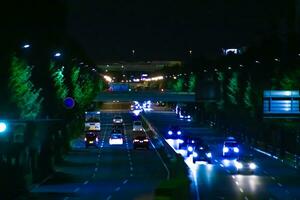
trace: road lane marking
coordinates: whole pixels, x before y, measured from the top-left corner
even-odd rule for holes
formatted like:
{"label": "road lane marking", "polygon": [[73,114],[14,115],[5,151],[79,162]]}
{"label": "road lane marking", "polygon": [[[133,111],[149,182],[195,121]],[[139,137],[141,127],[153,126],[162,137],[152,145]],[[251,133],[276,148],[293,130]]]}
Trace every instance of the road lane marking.
{"label": "road lane marking", "polygon": [[125,184],[129,181],[128,180],[127,178],[124,182],[123,180],[123,184]]}
{"label": "road lane marking", "polygon": [[69,198],[70,197],[65,197],[64,200],[68,200]]}
{"label": "road lane marking", "polygon": [[114,190],[117,191],[121,190],[120,189],[120,187],[118,187]]}
{"label": "road lane marking", "polygon": [[130,176],[131,177],[134,175],[131,173]]}
{"label": "road lane marking", "polygon": [[224,167],[224,165],[222,164],[219,165],[222,167]]}
{"label": "road lane marking", "polygon": [[242,188],[239,188],[240,192],[243,193],[244,192]]}
{"label": "road lane marking", "polygon": [[130,163],[128,164],[132,165],[134,164],[130,161]]}
{"label": "road lane marking", "polygon": [[99,171],[98,170],[98,168],[95,168],[95,172]]}
{"label": "road lane marking", "polygon": [[239,182],[237,181],[235,181],[236,185],[239,185]]}
{"label": "road lane marking", "polygon": [[271,179],[276,180],[275,177],[271,176]]}
{"label": "road lane marking", "polygon": [[100,154],[98,154],[98,158],[100,158]]}
{"label": "road lane marking", "polygon": [[281,187],[282,187],[282,184],[281,183],[277,183],[278,186]]}
{"label": "road lane marking", "polygon": [[248,200],[248,197],[246,196],[245,195],[244,200]]}
{"label": "road lane marking", "polygon": [[214,161],[217,162],[219,161],[215,159]]}
{"label": "road lane marking", "polygon": [[110,200],[112,197],[110,194],[106,199],[106,200]]}
{"label": "road lane marking", "polygon": [[89,181],[85,181],[83,184],[85,185],[88,184]]}
{"label": "road lane marking", "polygon": [[130,167],[130,170],[133,171],[133,167]]}
{"label": "road lane marking", "polygon": [[74,188],[74,192],[78,192],[80,189],[78,186],[75,190]]}
{"label": "road lane marking", "polygon": [[232,175],[232,178],[235,179],[235,177],[236,176]]}

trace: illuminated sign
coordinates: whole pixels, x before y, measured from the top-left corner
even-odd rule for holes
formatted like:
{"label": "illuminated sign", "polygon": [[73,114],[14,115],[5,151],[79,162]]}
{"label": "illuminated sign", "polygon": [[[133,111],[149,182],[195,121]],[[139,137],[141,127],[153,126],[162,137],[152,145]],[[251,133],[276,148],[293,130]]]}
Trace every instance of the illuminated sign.
{"label": "illuminated sign", "polygon": [[277,115],[286,115],[288,116],[300,114],[299,106],[300,98],[299,91],[276,90],[270,90],[268,91],[264,91],[264,103],[263,101],[264,113],[266,115],[270,114]]}

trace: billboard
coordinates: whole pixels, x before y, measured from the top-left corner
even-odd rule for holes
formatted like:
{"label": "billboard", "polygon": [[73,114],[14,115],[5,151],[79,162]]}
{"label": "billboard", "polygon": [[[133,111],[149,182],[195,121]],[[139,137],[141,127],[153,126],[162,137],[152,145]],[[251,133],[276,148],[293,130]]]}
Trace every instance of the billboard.
{"label": "billboard", "polygon": [[300,115],[299,105],[300,99],[299,91],[293,90],[268,90],[264,92],[263,111],[265,116],[269,116],[278,117],[282,116],[285,117],[295,117],[299,115]]}

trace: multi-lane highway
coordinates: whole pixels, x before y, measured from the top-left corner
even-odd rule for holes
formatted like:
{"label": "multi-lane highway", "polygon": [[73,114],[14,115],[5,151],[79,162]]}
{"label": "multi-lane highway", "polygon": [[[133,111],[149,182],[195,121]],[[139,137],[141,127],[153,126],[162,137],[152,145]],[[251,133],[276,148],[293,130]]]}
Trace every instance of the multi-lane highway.
{"label": "multi-lane highway", "polygon": [[[300,171],[283,164],[278,160],[252,150],[245,146],[242,147],[241,151],[246,154],[253,154],[258,168],[254,175],[237,175],[231,162],[225,161],[222,157],[222,143],[225,138],[219,135],[216,132],[209,128],[199,126],[198,123],[185,121],[177,119],[175,113],[170,111],[159,111],[147,113],[145,116],[158,131],[160,135],[164,133],[168,130],[169,125],[181,125],[183,134],[200,137],[211,146],[213,157],[213,164],[193,164],[191,157],[184,159],[189,167],[193,181],[194,198],[207,200],[214,199],[244,199],[267,200],[272,199],[287,200],[300,199]],[[178,149],[178,153],[185,153],[179,150]]]}
{"label": "multi-lane highway", "polygon": [[30,199],[37,199],[50,200],[59,199],[102,199],[106,200],[114,199],[118,200],[145,199],[153,199],[155,189],[161,180],[167,179],[167,171],[165,167],[153,147],[151,145],[149,150],[132,150],[132,143],[133,136],[132,127],[132,121],[131,116],[128,112],[119,114],[123,117],[125,126],[125,141],[123,145],[109,145],[109,138],[112,128],[112,122],[113,116],[117,113],[107,112],[102,112],[101,116],[102,128],[98,148],[89,147],[87,150],[84,144],[83,136],[79,139],[72,141],[72,150],[66,155],[65,160],[62,164],[56,167],[56,172],[43,182],[32,189]]}

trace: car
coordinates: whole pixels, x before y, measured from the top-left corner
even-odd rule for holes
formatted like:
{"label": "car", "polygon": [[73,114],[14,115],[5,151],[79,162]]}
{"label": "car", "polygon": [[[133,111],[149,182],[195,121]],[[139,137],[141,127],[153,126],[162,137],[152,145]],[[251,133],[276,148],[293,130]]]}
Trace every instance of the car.
{"label": "car", "polygon": [[143,131],[144,129],[141,121],[134,121],[133,124],[133,131]]}
{"label": "car", "polygon": [[192,119],[191,114],[188,110],[184,109],[180,109],[180,111],[178,113],[178,117],[181,119],[186,119],[191,120]]}
{"label": "car", "polygon": [[85,137],[84,139],[86,148],[90,147],[88,146],[93,146],[97,147],[99,140],[98,132],[92,131],[89,131],[85,132]]}
{"label": "car", "polygon": [[119,133],[112,133],[110,136],[109,140],[109,144],[112,145],[122,145],[123,143],[123,139],[124,141],[123,136],[123,134]]}
{"label": "car", "polygon": [[247,172],[251,174],[253,174],[255,171],[257,167],[254,161],[253,160],[253,156],[251,155],[243,155],[245,156],[240,156],[239,158],[235,160],[235,165],[236,171],[238,174],[243,173],[247,173]]}
{"label": "car", "polygon": [[117,123],[115,124],[119,123],[123,123],[123,118],[119,115],[115,116],[114,115],[113,122],[113,123]]}
{"label": "car", "polygon": [[193,163],[196,163],[198,161],[204,161],[211,164],[212,162],[212,154],[208,145],[203,143],[204,144],[198,145],[196,146],[193,152]]}
{"label": "car", "polygon": [[147,135],[143,135],[142,134],[135,136],[133,142],[133,148],[135,149],[140,148],[144,148],[149,149],[149,139],[145,136]]}
{"label": "car", "polygon": [[179,126],[175,125],[176,126],[170,126],[170,127],[165,135],[165,139],[182,139],[182,132]]}
{"label": "car", "polygon": [[240,151],[239,144],[234,138],[230,137],[226,139],[223,144],[222,153],[223,157],[236,157],[238,156]]}
{"label": "car", "polygon": [[187,153],[187,156],[191,155],[194,151],[194,149],[198,146],[203,144],[204,143],[202,139],[201,138],[193,137],[187,136],[189,137],[184,137],[183,142],[184,143],[179,144],[179,149],[186,149]]}

